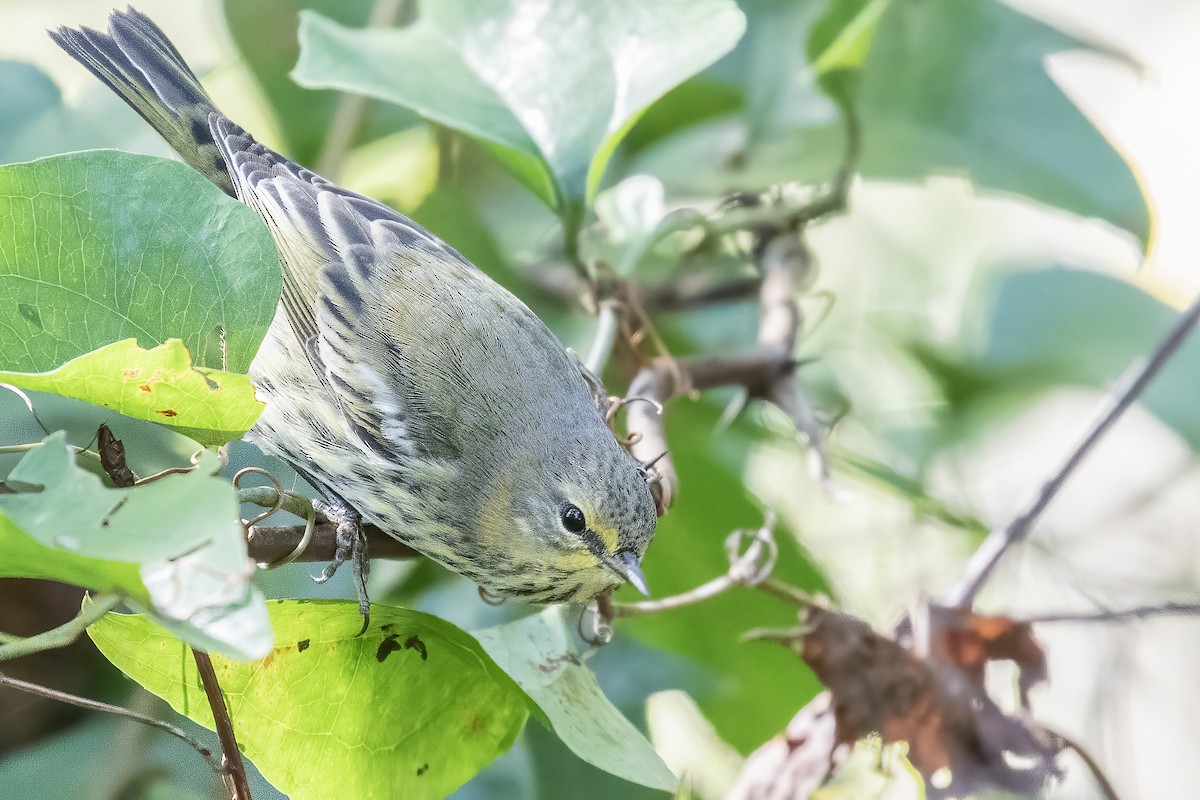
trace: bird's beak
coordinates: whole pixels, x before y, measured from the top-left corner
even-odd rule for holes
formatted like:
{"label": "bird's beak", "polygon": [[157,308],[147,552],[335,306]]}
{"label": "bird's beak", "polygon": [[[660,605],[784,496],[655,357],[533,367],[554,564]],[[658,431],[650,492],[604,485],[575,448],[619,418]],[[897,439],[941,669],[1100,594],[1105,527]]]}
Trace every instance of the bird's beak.
{"label": "bird's beak", "polygon": [[638,558],[633,552],[624,551],[615,555],[611,562],[613,568],[640,592],[647,597],[650,593],[640,566]]}

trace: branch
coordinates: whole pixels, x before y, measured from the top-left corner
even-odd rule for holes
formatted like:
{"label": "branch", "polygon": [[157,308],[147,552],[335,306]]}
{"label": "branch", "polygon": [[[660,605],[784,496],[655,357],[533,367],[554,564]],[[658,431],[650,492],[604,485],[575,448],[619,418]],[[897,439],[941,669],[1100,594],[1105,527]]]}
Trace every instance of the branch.
{"label": "branch", "polygon": [[1075,752],[1092,774],[1093,779],[1104,800],[1120,800],[1118,793],[1094,757],[1076,741],[1056,731],[1040,725],[1040,730],[1052,738],[1057,740],[1060,746],[1060,750],[1069,749]]}
{"label": "branch", "polygon": [[[251,528],[247,541],[249,555],[257,563],[272,564],[292,553],[303,537],[305,525],[268,527],[256,526]],[[336,526],[326,522],[318,522],[315,527],[309,545],[292,561],[306,563],[313,563],[333,561],[336,551]],[[385,533],[375,526],[369,524],[364,527],[371,559],[406,559],[420,557],[420,553]]]}
{"label": "branch", "polygon": [[992,531],[968,562],[964,577],[948,598],[947,604],[963,607],[971,606],[1003,557],[1014,545],[1027,537],[1031,529],[1083,460],[1126,410],[1132,405],[1190,334],[1200,319],[1200,296],[1179,317],[1177,321],[1143,365],[1138,358],[1113,386],[1099,415],[1061,465],[1039,489],[1020,512],[1004,527]]}
{"label": "branch", "polygon": [[1200,602],[1183,602],[1171,601],[1155,605],[1148,605],[1116,610],[1091,612],[1051,614],[1026,618],[1021,621],[1037,624],[1067,622],[1119,622],[1136,619],[1141,620],[1169,616],[1200,616]]}
{"label": "branch", "polygon": [[245,769],[244,765],[221,689],[209,655],[202,651],[192,648],[198,671],[214,720],[215,728],[222,747],[224,774],[231,796],[231,800],[251,800]]}
{"label": "branch", "polygon": [[[749,395],[778,406],[808,441],[820,479],[828,480],[823,430],[810,403],[796,385],[794,351],[804,323],[797,304],[798,285],[806,279],[812,267],[811,254],[798,233],[784,233],[768,242],[762,253],[762,280],[759,292],[761,315],[756,350],[740,356],[678,359],[660,358],[641,370],[630,384],[627,397],[649,398],[660,405],[681,394],[730,385],[742,386]],[[653,490],[661,510],[669,509],[678,490],[678,475],[668,451],[663,419],[651,404],[629,404],[625,427],[637,435],[629,450],[643,464],[656,459],[657,480]]]}
{"label": "branch", "polygon": [[158,728],[183,741],[200,754],[214,771],[223,775],[226,770],[207,748],[174,725],[125,708],[81,697],[0,674],[0,684],[20,691],[87,709],[121,716],[149,726]]}
{"label": "branch", "polygon": [[[755,531],[736,530],[726,538],[725,546],[729,565],[726,573],[684,593],[656,600],[650,600],[631,603],[611,603],[608,618],[645,615],[690,606],[714,597],[736,586],[761,586],[766,583],[776,582],[770,577],[778,557],[778,547],[773,535],[774,516],[769,512],[761,528]],[[742,541],[747,536],[751,537],[749,545],[742,552]]]}

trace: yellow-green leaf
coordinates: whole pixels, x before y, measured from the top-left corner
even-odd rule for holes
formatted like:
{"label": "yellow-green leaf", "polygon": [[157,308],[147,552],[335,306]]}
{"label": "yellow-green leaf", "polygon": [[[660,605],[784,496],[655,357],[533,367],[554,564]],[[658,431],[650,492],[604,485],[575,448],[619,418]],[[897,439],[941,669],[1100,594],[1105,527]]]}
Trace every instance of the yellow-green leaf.
{"label": "yellow-green leaf", "polygon": [[[443,798],[508,749],[527,718],[525,696],[469,635],[441,618],[389,606],[372,606],[372,626],[360,637],[361,620],[355,603],[343,601],[273,601],[268,607],[277,646],[262,660],[244,663],[212,657],[242,749],[269,781],[294,800],[310,798]],[[109,614],[87,630],[101,652],[122,671],[191,719],[212,729],[214,723],[191,656],[182,642],[143,616]]]}
{"label": "yellow-green leaf", "polygon": [[135,418],[157,422],[174,428],[203,444],[216,445],[240,438],[254,424],[265,405],[255,398],[254,388],[246,376],[195,367],[183,341],[174,338],[149,350],[141,348],[135,339],[125,339],[78,357],[49,372],[38,373],[0,372],[0,382],[30,390],[47,392],[86,401]]}

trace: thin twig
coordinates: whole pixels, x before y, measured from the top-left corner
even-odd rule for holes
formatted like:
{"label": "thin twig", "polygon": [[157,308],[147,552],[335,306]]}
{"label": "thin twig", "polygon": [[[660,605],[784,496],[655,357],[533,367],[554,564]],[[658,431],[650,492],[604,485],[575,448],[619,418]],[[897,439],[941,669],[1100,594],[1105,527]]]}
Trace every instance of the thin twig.
{"label": "thin twig", "polygon": [[1051,614],[1026,618],[1020,621],[1038,624],[1047,623],[1078,622],[1121,622],[1135,619],[1140,620],[1170,616],[1193,616],[1200,615],[1200,602],[1180,602],[1172,601],[1154,605],[1148,605],[1108,611]]}
{"label": "thin twig", "polygon": [[164,721],[118,706],[93,700],[13,678],[0,674],[0,684],[21,691],[90,710],[113,714],[162,730],[184,742],[200,754],[214,771],[222,775],[226,774],[224,767],[208,748],[176,726]]}
{"label": "thin twig", "polygon": [[1039,489],[1020,512],[1004,527],[992,531],[968,562],[963,579],[948,598],[947,604],[962,607],[971,606],[1003,557],[1017,543],[1022,541],[1086,456],[1119,418],[1136,400],[1183,343],[1200,320],[1200,296],[1179,317],[1175,324],[1143,364],[1141,359],[1134,362],[1112,388],[1098,416],[1060,466]]}
{"label": "thin twig", "polygon": [[686,607],[712,598],[742,583],[725,574],[711,580],[686,592],[655,600],[648,600],[630,603],[612,603],[614,617],[638,616]]}
{"label": "thin twig", "polygon": [[767,577],[756,586],[759,590],[802,608],[817,605],[818,601],[813,595],[800,588],[771,577]]}
{"label": "thin twig", "polygon": [[1120,800],[1118,793],[1094,757],[1076,741],[1056,731],[1039,725],[1041,731],[1054,739],[1058,740],[1061,749],[1068,749],[1074,751],[1090,771],[1098,789],[1105,800]]}
{"label": "thin twig", "polygon": [[119,594],[99,595],[91,602],[84,605],[76,616],[67,622],[55,628],[27,638],[19,638],[0,645],[0,662],[26,656],[43,651],[65,647],[76,641],[86,628],[117,606],[123,600]]}
{"label": "thin twig", "polygon": [[251,800],[245,768],[222,691],[221,690],[209,654],[192,647],[192,650],[205,693],[213,715],[215,727],[222,748],[224,772],[226,782],[231,794],[231,800]]}
{"label": "thin twig", "polygon": [[[628,603],[608,603],[608,618],[645,615],[690,606],[712,598],[736,586],[758,586],[767,581],[771,581],[770,575],[777,560],[778,548],[772,532],[775,522],[774,513],[768,512],[762,526],[754,531],[736,530],[726,538],[725,544],[728,567],[726,573],[686,592],[660,599]],[[742,550],[743,539],[750,536],[750,543]]]}

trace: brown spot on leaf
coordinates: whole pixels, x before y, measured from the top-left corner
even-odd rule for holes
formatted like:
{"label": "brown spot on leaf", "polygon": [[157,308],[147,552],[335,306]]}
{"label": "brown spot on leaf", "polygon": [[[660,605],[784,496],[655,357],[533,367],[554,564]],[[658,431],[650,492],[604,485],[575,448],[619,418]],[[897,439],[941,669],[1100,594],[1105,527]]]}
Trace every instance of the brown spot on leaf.
{"label": "brown spot on leaf", "polygon": [[485,721],[483,717],[475,711],[471,709],[468,716],[468,726],[470,734],[476,734],[482,729]]}
{"label": "brown spot on leaf", "polygon": [[131,380],[137,377],[140,373],[140,369],[136,368],[127,369],[122,372],[122,377],[127,380]]}
{"label": "brown spot on leaf", "polygon": [[407,638],[404,643],[404,648],[409,649],[413,649],[417,651],[423,661],[427,660],[428,654],[426,646],[420,638],[415,634]]}
{"label": "brown spot on leaf", "polygon": [[297,642],[297,652],[303,652],[308,649],[311,643],[309,639],[305,639]]}
{"label": "brown spot on leaf", "polygon": [[149,393],[152,392],[152,387],[148,384],[142,384],[137,387],[141,391]]}
{"label": "brown spot on leaf", "polygon": [[425,763],[416,770],[416,775],[419,776],[423,775],[429,768],[429,763]]}
{"label": "brown spot on leaf", "polygon": [[551,657],[544,662],[537,665],[539,671],[548,674],[557,670],[562,664],[567,663],[579,666],[581,662],[575,654],[568,653],[561,656]]}
{"label": "brown spot on leaf", "polygon": [[394,634],[390,634],[382,640],[377,650],[376,657],[377,661],[381,663],[385,661],[391,653],[402,649],[403,646],[398,643],[398,635]]}
{"label": "brown spot on leaf", "polygon": [[264,669],[269,668],[273,661],[277,651],[277,648],[271,650],[261,661],[259,665],[259,669]]}
{"label": "brown spot on leaf", "polygon": [[171,409],[163,409],[165,410],[160,410],[156,413],[169,417],[175,417],[179,413]]}

